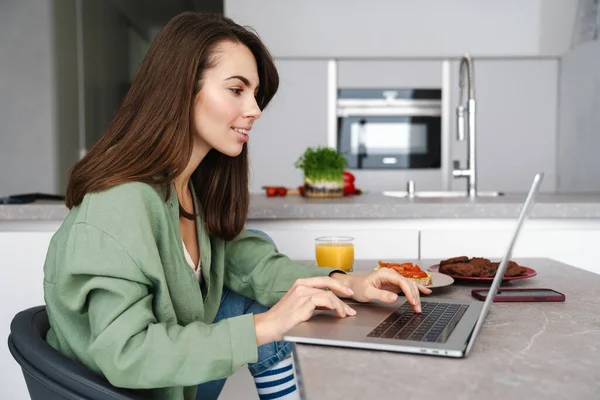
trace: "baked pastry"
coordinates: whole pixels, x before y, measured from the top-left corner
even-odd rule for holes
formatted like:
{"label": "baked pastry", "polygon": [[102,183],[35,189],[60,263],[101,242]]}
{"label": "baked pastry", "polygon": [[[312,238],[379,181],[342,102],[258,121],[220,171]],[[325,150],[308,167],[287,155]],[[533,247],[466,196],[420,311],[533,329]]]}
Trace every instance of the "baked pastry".
{"label": "baked pastry", "polygon": [[376,270],[382,268],[388,268],[392,269],[404,277],[410,280],[415,281],[423,286],[427,286],[432,284],[432,277],[430,273],[426,271],[421,270],[419,266],[415,264],[409,262],[405,263],[387,263],[380,261],[378,261],[379,266],[374,269]]}
{"label": "baked pastry", "polygon": [[[457,276],[472,277],[494,277],[499,266],[499,262],[491,262],[489,259],[480,257],[469,258],[465,256],[456,257],[441,261],[439,271],[441,273]],[[509,277],[525,275],[527,271],[526,267],[519,266],[515,261],[510,261],[503,277]]]}
{"label": "baked pastry", "polygon": [[[519,266],[516,262],[512,261],[509,261],[507,268],[507,269],[504,276],[512,277],[513,276],[521,276],[526,274],[527,273],[527,269],[523,266]],[[496,270],[499,266],[499,262],[492,263],[492,265],[495,265]]]}
{"label": "baked pastry", "polygon": [[452,258],[445,260],[440,261],[439,265],[442,266],[446,264],[465,263],[469,262],[469,258],[465,256],[460,256],[458,257]]}
{"label": "baked pastry", "polygon": [[445,274],[454,276],[477,277],[482,277],[482,268],[481,266],[468,263],[453,263],[451,264],[445,264],[439,268],[439,272]]}

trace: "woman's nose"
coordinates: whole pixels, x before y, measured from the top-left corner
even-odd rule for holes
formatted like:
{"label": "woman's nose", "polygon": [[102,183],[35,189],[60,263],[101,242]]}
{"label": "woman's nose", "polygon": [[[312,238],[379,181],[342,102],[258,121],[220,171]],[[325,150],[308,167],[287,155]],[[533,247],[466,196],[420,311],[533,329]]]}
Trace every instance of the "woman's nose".
{"label": "woman's nose", "polygon": [[259,117],[263,114],[260,108],[257,103],[256,98],[255,99],[254,96],[248,102],[244,116],[245,117],[256,119],[261,118]]}

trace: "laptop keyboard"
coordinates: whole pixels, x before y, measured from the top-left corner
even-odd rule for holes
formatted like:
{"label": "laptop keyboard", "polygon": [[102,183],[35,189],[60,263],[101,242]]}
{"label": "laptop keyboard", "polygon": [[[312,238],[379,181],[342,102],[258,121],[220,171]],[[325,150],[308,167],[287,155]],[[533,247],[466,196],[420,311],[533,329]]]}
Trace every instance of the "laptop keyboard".
{"label": "laptop keyboard", "polygon": [[370,337],[411,340],[416,341],[445,343],[460,319],[464,314],[469,305],[441,303],[426,301],[422,301],[422,314],[416,314],[413,310],[411,305],[406,303],[399,307],[388,317],[366,336]]}

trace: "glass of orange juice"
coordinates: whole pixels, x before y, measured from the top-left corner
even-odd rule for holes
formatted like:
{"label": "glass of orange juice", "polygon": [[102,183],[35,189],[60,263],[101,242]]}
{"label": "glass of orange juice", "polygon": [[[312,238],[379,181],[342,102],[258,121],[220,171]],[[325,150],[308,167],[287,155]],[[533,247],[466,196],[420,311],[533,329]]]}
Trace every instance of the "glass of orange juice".
{"label": "glass of orange juice", "polygon": [[342,236],[328,236],[326,237],[320,237],[315,239],[316,253],[316,264],[320,267],[328,267],[343,270],[349,272],[353,270],[354,256],[354,238]]}

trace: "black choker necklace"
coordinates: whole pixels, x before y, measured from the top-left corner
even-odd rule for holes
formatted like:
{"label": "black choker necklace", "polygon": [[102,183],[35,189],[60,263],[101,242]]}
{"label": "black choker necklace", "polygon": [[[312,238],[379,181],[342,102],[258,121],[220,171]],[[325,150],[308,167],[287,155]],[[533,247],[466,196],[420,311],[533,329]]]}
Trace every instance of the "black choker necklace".
{"label": "black choker necklace", "polygon": [[184,209],[180,203],[179,204],[179,214],[185,218],[189,220],[195,221],[195,215],[188,212]]}

